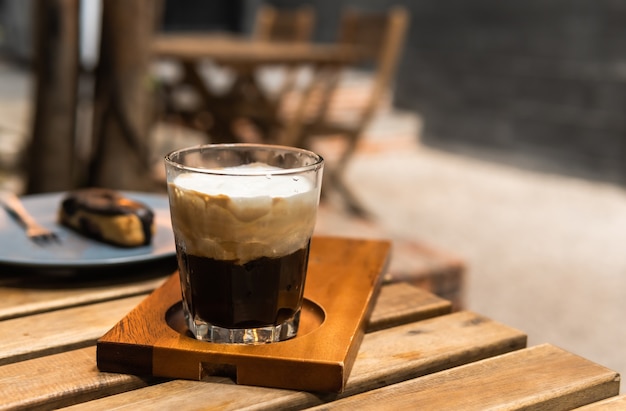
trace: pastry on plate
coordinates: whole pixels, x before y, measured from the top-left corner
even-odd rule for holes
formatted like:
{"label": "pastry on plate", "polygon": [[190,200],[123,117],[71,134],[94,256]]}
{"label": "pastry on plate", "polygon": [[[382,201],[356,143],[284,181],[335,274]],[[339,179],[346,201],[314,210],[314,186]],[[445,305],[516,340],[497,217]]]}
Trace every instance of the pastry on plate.
{"label": "pastry on plate", "polygon": [[123,247],[134,247],[147,245],[151,243],[155,228],[154,212],[145,204],[128,198],[116,190],[101,188],[87,188],[69,192],[62,200],[58,212],[58,221],[63,225],[68,227],[85,236],[96,240]]}

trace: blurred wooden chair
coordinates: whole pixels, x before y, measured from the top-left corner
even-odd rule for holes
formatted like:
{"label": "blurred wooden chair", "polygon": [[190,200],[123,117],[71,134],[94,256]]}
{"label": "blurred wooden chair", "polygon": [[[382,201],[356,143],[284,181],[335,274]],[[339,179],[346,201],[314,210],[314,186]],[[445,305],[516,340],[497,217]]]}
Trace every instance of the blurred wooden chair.
{"label": "blurred wooden chair", "polygon": [[[279,117],[282,102],[286,96],[295,90],[301,67],[280,67],[280,84],[271,92],[263,85],[258,73],[254,73],[254,68],[242,67],[236,67],[238,74],[236,82],[233,86],[233,95],[249,95],[248,101],[239,102],[233,110],[240,117],[245,119],[244,126],[251,126],[255,133],[262,136],[255,139],[269,142],[275,142],[282,127],[282,123]],[[309,5],[303,5],[296,8],[279,8],[263,3],[257,10],[252,35],[252,39],[256,41],[266,41],[296,43],[302,43],[311,41],[316,18],[315,10]]]}
{"label": "blurred wooden chair", "polygon": [[373,71],[367,97],[362,100],[354,115],[350,116],[343,112],[339,113],[333,110],[333,100],[340,91],[341,68],[334,69],[318,74],[326,78],[321,82],[323,90],[313,90],[310,94],[318,94],[316,98],[307,98],[290,121],[286,139],[294,145],[311,149],[318,139],[326,137],[342,138],[345,148],[338,156],[335,165],[327,164],[325,174],[327,185],[336,190],[342,195],[350,211],[359,215],[366,215],[365,211],[343,181],[343,175],[349,160],[354,153],[360,138],[374,115],[392,82],[400,55],[409,21],[408,12],[402,7],[395,7],[384,13],[363,12],[351,9],[346,10],[342,16],[339,29],[338,42],[355,46],[363,57],[362,64],[370,65]]}
{"label": "blurred wooden chair", "polygon": [[[280,127],[276,117],[283,96],[293,89],[297,79],[297,68],[286,68],[282,72],[280,84],[271,94],[262,84],[256,72],[256,64],[232,64],[227,67],[209,67],[210,70],[225,70],[233,74],[234,82],[226,94],[216,96],[203,92],[205,79],[201,78],[192,63],[188,62],[183,65],[181,78],[175,84],[163,84],[163,101],[165,117],[173,120],[179,124],[208,133],[213,142],[224,142],[258,140],[270,140]],[[302,6],[297,8],[281,9],[268,5],[261,5],[257,12],[251,37],[251,41],[300,42],[310,41],[315,21],[315,12],[311,6]],[[192,95],[199,92],[199,96]],[[183,97],[177,99],[178,94]]]}
{"label": "blurred wooden chair", "polygon": [[[310,6],[304,5],[297,8],[283,9],[266,4],[262,4],[257,10],[252,35],[252,39],[256,41],[264,41],[296,43],[310,42],[315,22],[315,10]],[[245,87],[253,92],[259,92],[259,81],[253,67],[238,66],[233,68],[237,71],[237,82],[233,87]],[[285,68],[282,78],[281,85],[273,98],[278,101],[295,86],[297,69],[293,68]],[[241,91],[235,94],[242,95]],[[252,99],[256,96],[251,94]]]}
{"label": "blurred wooden chair", "polygon": [[312,7],[308,6],[304,6],[293,9],[279,9],[266,4],[262,4],[257,12],[252,37],[257,40],[270,41],[301,42],[310,41],[314,26],[315,20],[315,13]]}
{"label": "blurred wooden chair", "polygon": [[[266,4],[262,4],[257,12],[253,38],[262,41],[272,41],[302,43],[311,41],[316,18],[315,10],[310,5],[304,5],[291,9],[279,9]],[[275,98],[280,100],[289,92],[293,89],[297,80],[297,76],[298,70],[292,67],[284,70],[282,82],[281,86]]]}

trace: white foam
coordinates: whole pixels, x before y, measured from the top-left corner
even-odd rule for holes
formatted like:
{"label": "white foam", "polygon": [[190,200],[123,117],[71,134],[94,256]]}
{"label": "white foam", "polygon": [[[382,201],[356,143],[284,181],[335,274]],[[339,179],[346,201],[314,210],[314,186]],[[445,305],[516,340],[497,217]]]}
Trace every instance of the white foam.
{"label": "white foam", "polygon": [[[224,173],[234,173],[229,175],[188,173],[177,176],[173,183],[183,189],[192,190],[211,195],[224,195],[235,198],[269,197],[286,197],[310,191],[313,187],[311,181],[301,176],[275,175],[270,174],[279,168],[267,166],[263,167],[257,165],[252,167],[238,167],[219,169]],[[267,174],[258,174],[264,172]]]}
{"label": "white foam", "polygon": [[178,244],[192,254],[241,263],[264,256],[269,257],[278,257],[289,254],[305,246],[313,231],[319,195],[312,181],[303,176],[283,175],[268,175],[275,169],[256,165],[248,168],[225,169],[220,171],[233,174],[227,176],[211,174],[191,173],[178,175],[169,185],[172,220]]}

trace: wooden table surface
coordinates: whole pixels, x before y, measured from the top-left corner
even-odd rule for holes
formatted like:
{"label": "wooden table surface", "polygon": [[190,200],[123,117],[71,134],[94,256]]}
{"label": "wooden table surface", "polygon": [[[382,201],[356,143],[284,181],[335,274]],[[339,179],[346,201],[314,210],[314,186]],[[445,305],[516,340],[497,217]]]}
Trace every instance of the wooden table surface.
{"label": "wooden table surface", "polygon": [[357,62],[362,57],[358,49],[352,46],[336,44],[302,43],[253,40],[243,37],[224,34],[195,34],[162,34],[155,37],[152,50],[155,57],[168,58],[174,58],[179,60],[196,61],[206,58],[220,63],[235,64],[279,64],[283,65],[298,64],[339,64],[343,65]]}
{"label": "wooden table surface", "polygon": [[[309,104],[311,94],[314,89],[322,90],[321,98],[329,98],[335,74],[344,67],[357,64],[365,57],[364,53],[356,46],[338,44],[302,43],[255,40],[243,37],[221,33],[160,34],[155,37],[152,46],[153,58],[171,60],[181,65],[182,77],[168,86],[166,90],[174,90],[181,86],[190,87],[198,93],[202,104],[198,111],[206,110],[213,119],[208,132],[214,142],[226,142],[239,141],[242,137],[232,130],[238,118],[249,118],[261,129],[260,137],[264,142],[290,144],[302,112]],[[278,93],[270,93],[258,83],[257,71],[268,66],[278,66],[292,70],[308,67],[313,69],[311,78],[299,93],[293,93],[294,87],[288,86],[289,81],[282,84]],[[199,64],[204,61],[210,61],[219,66],[227,67],[234,76],[234,80],[226,92],[217,92],[208,87]],[[297,110],[286,118],[280,113],[286,94],[293,96]],[[289,137],[279,137],[287,129]]]}
{"label": "wooden table surface", "polygon": [[[0,409],[54,409],[62,407],[93,410],[128,409],[174,409],[179,410],[222,409],[460,409],[464,410],[519,409],[565,410],[584,406],[588,409],[625,409],[626,399],[619,392],[619,373],[550,344],[528,347],[525,333],[471,311],[452,312],[450,302],[405,283],[385,284],[382,288],[344,391],[340,393],[320,393],[239,385],[225,377],[207,377],[201,381],[180,380],[100,372],[96,363],[96,341],[174,272],[173,261],[165,260],[148,265],[72,278],[52,278],[2,267],[0,271]],[[318,242],[338,241],[332,238],[317,237]]]}

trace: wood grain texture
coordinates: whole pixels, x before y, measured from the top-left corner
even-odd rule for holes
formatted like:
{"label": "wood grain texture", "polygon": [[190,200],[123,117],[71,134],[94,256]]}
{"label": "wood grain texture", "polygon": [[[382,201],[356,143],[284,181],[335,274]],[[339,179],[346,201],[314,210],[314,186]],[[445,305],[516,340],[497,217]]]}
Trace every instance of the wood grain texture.
{"label": "wood grain texture", "polygon": [[[623,409],[626,398],[617,396],[620,374],[549,344],[525,349],[527,336],[522,332],[470,311],[450,312],[450,303],[406,284],[395,283],[381,286],[378,298],[372,295],[373,308],[369,322],[363,319],[360,325],[367,331],[354,352],[354,363],[342,393],[326,393],[289,390],[237,384],[227,377],[203,375],[201,381],[161,379],[98,371],[95,340],[132,311],[146,308],[146,296],[123,297],[126,287],[121,284],[85,289],[94,294],[81,303],[78,295],[68,288],[67,308],[49,306],[40,313],[0,321],[0,410],[17,409],[51,409],[68,406],[72,409],[105,410],[113,409],[248,410],[301,409],[311,407],[315,409],[498,409],[561,410],[590,405],[584,409]],[[367,243],[364,261],[352,261],[363,250],[362,243],[322,237],[313,243],[317,251],[312,256],[311,266],[318,270],[337,265],[347,255],[355,269],[372,273],[381,261],[377,242]],[[161,286],[153,293],[166,299],[161,304],[169,308],[178,288]],[[144,338],[152,335],[150,329],[132,329],[118,335]],[[327,290],[321,295],[344,301],[350,294]],[[153,362],[152,348],[148,346],[143,361]],[[177,356],[169,359],[173,368],[180,363]],[[0,279],[0,290],[9,285],[3,281],[12,279],[8,277]],[[296,379],[301,377],[295,369],[287,377]],[[273,368],[259,368],[259,373],[270,374]],[[339,273],[329,282],[336,286]],[[176,274],[167,278],[176,284]],[[103,302],[101,293],[108,295]]]}
{"label": "wood grain texture", "polygon": [[82,281],[76,278],[60,279],[51,278],[46,276],[27,276],[23,279],[18,278],[6,279],[0,283],[0,321],[20,317],[66,308],[142,294],[147,294],[163,283],[164,277],[141,279],[131,282],[121,282],[117,284],[113,281]]}
{"label": "wood grain texture", "polygon": [[373,389],[376,382],[381,385],[386,385],[449,368],[491,357],[526,347],[527,337],[525,333],[469,311],[463,311],[408,324],[369,334],[363,342],[345,394],[349,395]]}
{"label": "wood grain texture", "polygon": [[[151,384],[158,380],[142,378],[125,374],[99,372],[96,366],[96,346],[88,347],[24,361],[0,367],[0,405],[0,409],[27,408],[31,409],[45,403],[48,408],[79,403],[128,391]],[[372,314],[372,326],[379,329],[382,325],[376,323],[376,318],[383,318],[386,324],[395,323],[432,312],[429,294],[406,284],[397,284],[392,287],[384,286]],[[147,401],[153,396],[161,402],[169,390],[191,392],[190,396],[194,399],[194,391],[205,393],[210,392],[212,387],[218,391],[229,390],[229,386],[233,386],[238,394],[251,392],[262,403],[271,404],[273,400],[283,403],[289,402],[294,392],[264,388],[235,386],[228,378],[210,377],[207,382],[181,381],[173,381],[155,386],[150,390],[141,392],[142,400]],[[414,315],[407,315],[406,301],[399,297],[410,298],[417,295],[412,308]],[[398,319],[393,319],[394,307],[398,308]],[[118,401],[120,397],[111,397],[110,402]],[[130,300],[124,302],[130,309]],[[302,396],[296,393],[295,398]],[[89,408],[95,404],[89,403]]]}
{"label": "wood grain texture", "polygon": [[7,320],[0,322],[0,365],[6,364],[69,350],[94,344],[98,338],[113,326],[116,322],[141,301],[145,298],[144,294],[123,299],[53,311],[31,316]]}
{"label": "wood grain texture", "polygon": [[299,332],[297,337],[277,344],[246,345],[242,344],[215,344],[199,341],[190,337],[182,330],[173,329],[166,321],[181,298],[178,276],[174,275],[98,341],[97,361],[100,370],[111,372],[131,372],[172,378],[201,379],[205,375],[221,374],[226,370],[241,384],[322,391],[342,391],[351,368],[380,288],[383,273],[388,263],[390,242],[385,240],[344,239],[335,237],[315,237],[312,242],[304,297],[319,307],[320,319],[316,327],[307,326],[306,332]]}
{"label": "wood grain texture", "polygon": [[[378,298],[378,309],[372,313],[368,330],[370,332],[385,328],[389,328],[393,326],[418,321],[429,318],[450,313],[452,309],[452,305],[450,301],[438,297],[426,291],[409,285],[405,283],[393,283],[384,286]],[[416,310],[416,306],[421,309]]]}
{"label": "wood grain texture", "polygon": [[297,409],[312,406],[426,374],[525,347],[526,335],[518,331],[470,312],[460,312],[366,334],[360,349],[343,394],[326,394],[281,390],[234,384],[229,380],[217,377],[208,377],[202,382],[177,380],[106,398],[77,406],[77,409],[101,410],[114,409],[139,409],[146,398],[158,398],[159,406],[165,409],[204,409],[237,410],[251,407],[255,409]]}
{"label": "wood grain texture", "polygon": [[418,406],[424,409],[484,410],[488,409],[511,410],[567,410],[617,395],[619,391],[619,375],[615,372],[549,344],[545,344],[444,371],[417,379],[371,391],[337,401],[314,409],[335,410],[378,410],[383,403],[387,409],[410,409]]}
{"label": "wood grain texture", "polygon": [[626,395],[621,395],[613,397],[607,399],[584,406],[576,409],[576,411],[621,411],[626,410]]}
{"label": "wood grain texture", "polygon": [[126,374],[98,373],[95,363],[95,345],[31,360],[7,365],[0,367],[0,410],[30,409],[52,409],[136,389],[155,381]]}

